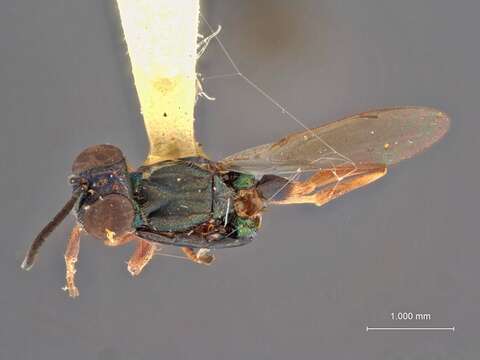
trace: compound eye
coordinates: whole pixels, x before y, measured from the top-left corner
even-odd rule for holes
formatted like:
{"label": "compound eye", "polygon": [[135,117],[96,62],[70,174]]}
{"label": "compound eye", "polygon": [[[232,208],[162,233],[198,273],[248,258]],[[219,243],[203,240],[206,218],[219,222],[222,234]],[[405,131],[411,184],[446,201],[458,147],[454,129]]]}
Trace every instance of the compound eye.
{"label": "compound eye", "polygon": [[104,167],[112,165],[120,161],[124,160],[124,156],[120,149],[112,145],[103,144],[89,147],[80,153],[76,158],[73,164],[72,169],[73,174],[78,175],[85,171],[98,167]]}
{"label": "compound eye", "polygon": [[94,203],[85,207],[85,212],[83,218],[83,225],[86,231],[97,238],[104,240],[111,234],[116,238],[121,237],[132,230],[133,223],[135,216],[135,210],[130,200],[125,196],[117,194],[112,194],[101,198]]}

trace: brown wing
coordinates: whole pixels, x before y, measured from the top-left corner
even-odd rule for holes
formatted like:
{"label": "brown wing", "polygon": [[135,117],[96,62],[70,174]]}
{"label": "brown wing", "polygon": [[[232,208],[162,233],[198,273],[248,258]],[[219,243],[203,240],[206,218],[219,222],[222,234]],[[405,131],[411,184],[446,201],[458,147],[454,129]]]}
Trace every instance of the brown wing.
{"label": "brown wing", "polygon": [[427,148],[440,139],[448,131],[450,120],[446,114],[433,108],[417,107],[398,107],[367,112],[359,114],[316,128],[299,133],[292,134],[274,143],[262,145],[239,152],[224,159],[221,163],[228,169],[260,175],[270,174],[287,175],[299,171],[312,171],[322,169],[332,169],[346,165],[377,164],[391,165],[415,155]]}

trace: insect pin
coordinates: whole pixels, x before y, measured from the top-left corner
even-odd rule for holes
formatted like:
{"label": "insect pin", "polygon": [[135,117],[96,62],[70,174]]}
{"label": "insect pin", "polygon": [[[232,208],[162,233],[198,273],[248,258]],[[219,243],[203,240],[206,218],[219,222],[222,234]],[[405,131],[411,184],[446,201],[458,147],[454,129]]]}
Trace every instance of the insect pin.
{"label": "insect pin", "polygon": [[242,246],[251,242],[259,230],[263,211],[269,205],[277,205],[311,203],[320,206],[347,193],[377,180],[386,174],[387,167],[417,154],[439,140],[449,129],[449,120],[447,115],[435,109],[420,107],[399,107],[372,111],[355,115],[314,129],[288,135],[279,141],[245,150],[217,162],[200,157],[193,157],[162,161],[130,171],[121,150],[111,145],[98,145],[90,147],[79,154],[73,163],[71,176],[72,196],[58,213],[35,238],[21,266],[27,270],[32,267],[40,247],[55,228],[73,209],[77,219],[69,240],[65,254],[66,272],[66,289],[71,297],[79,296],[75,282],[75,265],[78,257],[81,233],[85,232],[109,246],[118,246],[130,242],[136,242],[136,248],[128,262],[128,270],[133,275],[138,275],[151,259],[160,244],[179,247],[190,260],[207,266],[215,259],[210,250]]}

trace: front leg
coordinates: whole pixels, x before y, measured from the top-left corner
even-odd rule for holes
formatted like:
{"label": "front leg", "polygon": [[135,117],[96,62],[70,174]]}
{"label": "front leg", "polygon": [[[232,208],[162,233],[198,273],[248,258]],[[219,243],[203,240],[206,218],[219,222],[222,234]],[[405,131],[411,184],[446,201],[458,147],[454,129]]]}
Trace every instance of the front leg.
{"label": "front leg", "polygon": [[137,242],[137,246],[134,252],[128,262],[128,270],[132,276],[136,276],[140,274],[143,269],[153,257],[157,246],[153,243],[142,239],[137,237],[134,238]]}
{"label": "front leg", "polygon": [[76,271],[75,264],[77,262],[78,258],[80,242],[80,237],[82,229],[80,225],[77,223],[72,230],[67,246],[65,253],[66,275],[66,285],[64,289],[69,292],[69,296],[73,298],[79,296],[79,291],[75,284],[75,275]]}
{"label": "front leg", "polygon": [[187,247],[181,247],[182,250],[188,259],[196,263],[204,265],[209,265],[215,260],[215,256],[208,251],[210,250],[202,248],[197,251],[191,248]]}

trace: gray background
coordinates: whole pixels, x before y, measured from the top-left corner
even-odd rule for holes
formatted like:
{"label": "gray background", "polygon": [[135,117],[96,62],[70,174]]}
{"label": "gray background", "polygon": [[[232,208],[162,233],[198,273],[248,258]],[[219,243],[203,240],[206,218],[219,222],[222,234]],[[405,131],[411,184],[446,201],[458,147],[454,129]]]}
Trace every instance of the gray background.
{"label": "gray background", "polygon": [[[139,278],[131,279],[124,264],[133,247],[110,249],[87,237],[82,241],[78,277],[81,298],[71,300],[60,290],[64,283],[63,251],[73,220],[71,216],[52,236],[33,271],[23,273],[18,266],[32,238],[67,199],[70,190],[66,181],[73,156],[90,144],[109,142],[121,146],[131,163],[139,165],[148,149],[113,0],[53,0],[31,1],[3,0],[0,4],[0,167],[1,227],[0,278],[0,359],[36,359],[337,359],[478,359],[480,348],[478,340],[480,313],[478,210],[479,58],[480,2],[475,0],[297,0],[204,1],[203,12],[212,25],[223,24],[221,38],[244,73],[311,127],[357,112],[393,105],[429,105],[445,110],[453,117],[451,133],[429,151],[392,169],[388,177],[322,208],[300,206],[268,209],[260,236],[253,245],[218,253],[217,265],[206,268],[181,260],[159,256]],[[205,88],[217,101],[198,103],[198,136],[212,158],[218,159],[230,153],[273,140],[300,128],[239,78],[206,81]],[[216,45],[212,44],[199,65],[204,76],[233,72]],[[365,332],[365,326],[456,326],[456,332]],[[389,313],[396,311],[432,313],[432,321],[420,323],[391,322]]]}

